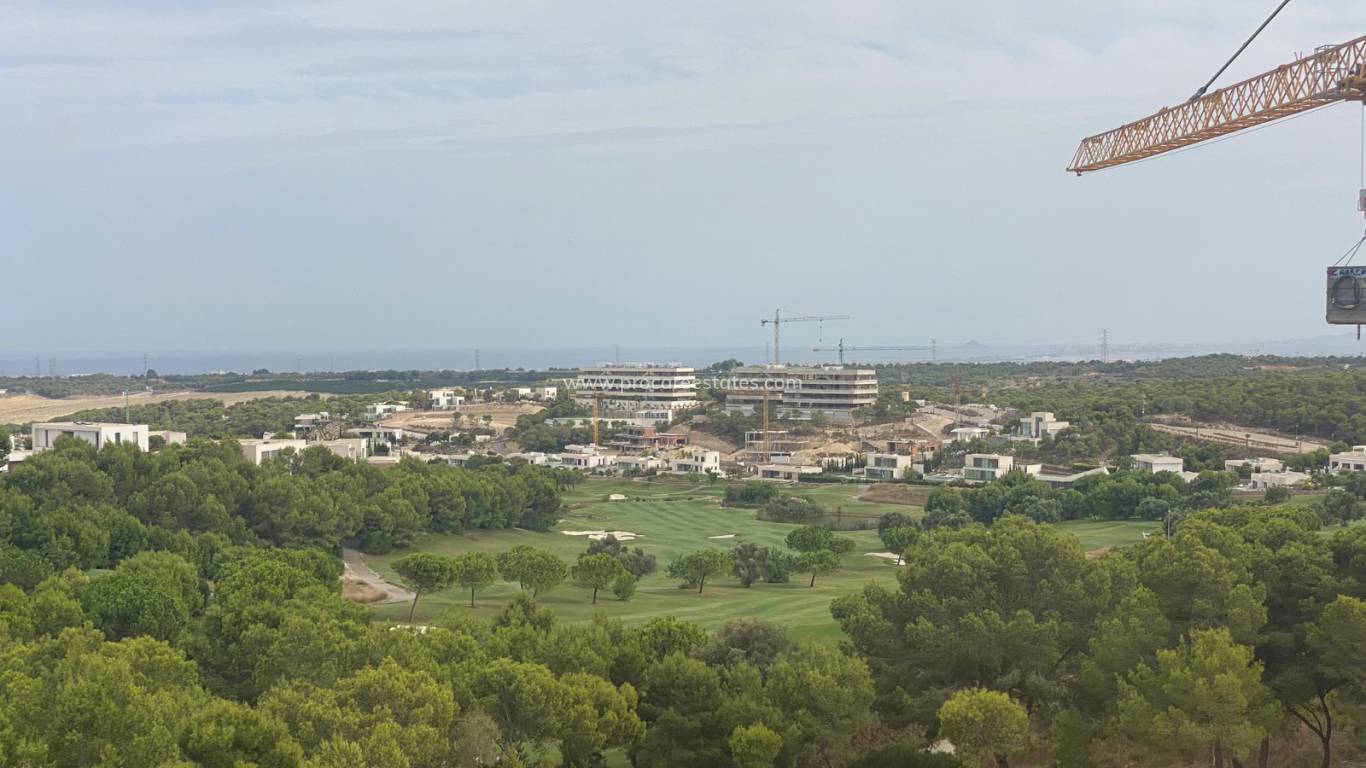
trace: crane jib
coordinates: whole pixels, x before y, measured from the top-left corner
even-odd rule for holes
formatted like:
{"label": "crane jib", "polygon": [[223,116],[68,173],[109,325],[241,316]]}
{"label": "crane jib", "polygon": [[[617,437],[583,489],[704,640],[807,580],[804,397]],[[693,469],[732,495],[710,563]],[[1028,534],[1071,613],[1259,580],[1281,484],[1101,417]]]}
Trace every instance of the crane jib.
{"label": "crane jib", "polygon": [[1084,139],[1067,170],[1078,174],[1133,162],[1340,101],[1359,100],[1366,102],[1366,35],[1343,44],[1320,48],[1314,54],[1267,72],[1101,134]]}

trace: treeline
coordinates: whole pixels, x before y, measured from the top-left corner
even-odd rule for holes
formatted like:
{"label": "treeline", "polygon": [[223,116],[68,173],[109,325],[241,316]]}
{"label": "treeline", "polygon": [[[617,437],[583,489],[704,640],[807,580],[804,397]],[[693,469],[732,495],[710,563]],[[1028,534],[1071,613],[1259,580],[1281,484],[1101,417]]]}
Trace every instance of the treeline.
{"label": "treeline", "polygon": [[985,727],[975,735],[977,754],[1003,765],[1012,757],[1029,755],[1029,764],[1068,766],[1137,765],[1348,765],[1363,723],[1366,681],[1366,527],[1349,527],[1325,537],[1312,510],[1294,508],[1238,507],[1197,512],[1183,521],[1171,538],[1156,537],[1098,558],[1088,559],[1077,540],[1056,528],[1011,515],[987,527],[976,524],[915,532],[903,546],[906,565],[897,590],[875,585],[833,602],[832,611],[874,673],[878,712],[887,727],[947,728],[946,707]]}
{"label": "treeline", "polygon": [[135,392],[143,390],[151,380],[145,380],[140,376],[119,376],[107,374],[93,374],[84,376],[69,377],[47,376],[26,376],[22,377],[0,376],[0,389],[4,389],[11,393],[26,392],[44,397],[57,398],[84,395],[119,395],[125,392]]}
{"label": "treeline", "polygon": [[[181,431],[190,436],[214,438],[237,437],[261,437],[265,432],[280,433],[291,431],[297,415],[325,410],[341,421],[358,419],[363,415],[365,407],[379,399],[375,397],[333,397],[325,400],[315,395],[304,397],[273,397],[245,401],[229,406],[215,399],[169,400],[155,403],[134,405],[125,410],[121,407],[83,410],[66,416],[64,420],[104,421],[123,422],[126,416],[131,423],[147,423],[152,429]],[[405,393],[391,393],[395,400],[404,402],[408,399]]]}
{"label": "treeline", "polygon": [[[536,413],[519,415],[515,424],[506,435],[516,441],[523,451],[553,452],[562,451],[567,444],[587,445],[593,442],[593,431],[591,425],[591,409],[577,404],[565,395]],[[583,417],[584,423],[554,425],[546,423],[550,418]],[[603,423],[599,428],[601,441],[608,441],[618,425]]]}
{"label": "treeline", "polygon": [[[1095,466],[1098,459],[1109,458],[1113,459],[1138,453],[1165,453],[1182,458],[1187,472],[1221,471],[1227,459],[1245,459],[1266,454],[1265,450],[1211,442],[1160,432],[1126,414],[1091,414],[1058,435],[1043,437],[1037,445],[1026,442],[1012,442],[1007,449],[1018,461],[1046,463],[1065,466],[1073,464]],[[1307,467],[1320,467],[1326,464],[1326,455],[1316,463],[1317,455],[1303,454],[1299,457],[1286,457],[1286,463]],[[989,450],[993,447],[984,442],[967,448]],[[960,451],[949,451],[947,456]]]}
{"label": "treeline", "polygon": [[1366,442],[1366,371],[1356,369],[1285,372],[1256,372],[1244,376],[1182,381],[1160,380],[1118,383],[1071,383],[993,391],[991,401],[1028,411],[1054,411],[1060,419],[1073,421],[1081,433],[1099,432],[1108,440],[1120,442],[1125,438],[1110,425],[1135,424],[1143,414],[1182,414],[1201,421],[1221,421],[1352,444]]}
{"label": "treeline", "polygon": [[930,493],[925,506],[925,524],[929,527],[959,527],[973,522],[988,524],[1007,514],[1019,515],[1041,523],[1087,518],[1107,520],[1130,519],[1164,520],[1169,513],[1228,507],[1232,502],[1232,489],[1239,483],[1236,473],[1205,471],[1188,483],[1181,476],[1168,472],[1154,473],[1120,470],[1110,474],[1096,474],[1081,478],[1068,489],[1056,489],[1018,469],[980,487],[938,486]]}
{"label": "treeline", "polygon": [[[130,406],[126,413],[129,422],[148,424],[152,429],[182,431],[189,435],[216,439],[230,437],[261,437],[265,432],[282,433],[292,430],[296,417],[301,414],[326,411],[340,424],[363,422],[366,407],[377,402],[394,402],[425,407],[428,401],[426,393],[421,391],[391,391],[378,395],[321,397],[317,395],[274,397],[246,400],[226,407],[222,400],[210,399],[172,400]],[[88,409],[68,415],[63,420],[105,421],[120,422],[125,421],[125,409],[120,406],[101,409]]]}
{"label": "treeline", "polygon": [[505,369],[470,371],[442,370],[390,370],[294,373],[259,370],[247,373],[163,374],[151,369],[148,376],[100,374],[72,376],[0,376],[0,388],[15,392],[21,391],[52,398],[92,395],[113,395],[141,391],[148,386],[210,392],[236,392],[288,390],[326,394],[380,394],[395,390],[426,389],[455,386],[471,388],[536,384],[551,378],[573,377],[573,370],[551,369],[547,370]]}
{"label": "treeline", "polygon": [[318,447],[255,466],[245,460],[235,443],[198,440],[149,454],[130,446],[109,445],[97,453],[89,444],[66,437],[54,449],[37,454],[0,477],[0,579],[30,587],[49,574],[72,566],[82,570],[110,567],[143,549],[170,550],[199,563],[230,545],[315,546],[333,552],[346,541],[373,553],[409,545],[423,530],[449,532],[513,527],[546,530],[558,520],[562,505],[556,474],[518,462],[493,464],[474,471],[409,458],[388,469],[348,461]]}
{"label": "treeline", "polygon": [[172,553],[144,552],[124,560],[112,573],[90,577],[74,569],[49,577],[25,593],[10,583],[0,587],[0,761],[9,766],[268,766],[280,768],[438,768],[445,766],[602,766],[609,750],[625,751],[634,765],[754,768],[807,765],[958,765],[956,760],[927,756],[923,763],[885,760],[926,746],[922,730],[882,728],[872,713],[874,686],[865,662],[831,646],[794,643],[781,627],[758,621],[734,621],[712,634],[670,617],[629,628],[612,620],[566,626],[523,593],[489,622],[461,618],[413,629],[371,623],[368,609],[339,600],[336,561],[314,550],[225,549],[207,571]]}
{"label": "treeline", "polygon": [[1272,374],[1285,370],[1308,371],[1340,370],[1362,365],[1359,358],[1330,356],[1302,357],[1269,355],[1251,356],[1228,354],[1213,354],[1156,360],[1103,362],[1099,359],[1083,361],[991,362],[930,362],[875,365],[880,382],[886,385],[902,384],[951,391],[956,383],[963,388],[965,399],[984,386],[1018,385],[1086,379],[1090,381],[1149,380],[1181,381]]}
{"label": "treeline", "polygon": [[396,389],[429,389],[454,386],[470,389],[536,384],[548,379],[574,375],[572,371],[553,369],[545,371],[522,369],[504,369],[469,371],[443,370],[391,370],[301,373],[257,371],[250,374],[180,375],[164,377],[168,382],[202,391],[215,392],[261,391],[282,389],[332,394],[371,394],[387,392]]}

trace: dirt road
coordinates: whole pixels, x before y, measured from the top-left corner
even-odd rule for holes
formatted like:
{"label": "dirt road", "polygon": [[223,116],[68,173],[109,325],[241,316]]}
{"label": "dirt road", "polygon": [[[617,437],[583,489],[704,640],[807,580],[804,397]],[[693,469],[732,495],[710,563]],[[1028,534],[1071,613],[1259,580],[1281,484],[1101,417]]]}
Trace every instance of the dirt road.
{"label": "dirt road", "polygon": [[[22,424],[31,422],[57,419],[83,410],[121,407],[126,403],[123,395],[105,396],[82,396],[66,398],[49,398],[28,394],[0,396],[0,424]],[[238,393],[178,392],[149,392],[130,393],[127,402],[131,405],[143,405],[168,401],[203,399],[219,399],[227,405],[263,398],[291,396],[300,397],[306,393],[283,391],[269,391]]]}
{"label": "dirt road", "polygon": [[343,549],[343,556],[342,595],[344,599],[366,603],[391,603],[410,602],[415,594],[405,588],[388,582],[377,572],[365,562],[361,552],[351,549]]}
{"label": "dirt road", "polygon": [[1181,426],[1157,423],[1149,423],[1155,431],[1214,442],[1236,445],[1278,453],[1309,453],[1328,446],[1321,443],[1265,433],[1256,432],[1234,425],[1196,426]]}

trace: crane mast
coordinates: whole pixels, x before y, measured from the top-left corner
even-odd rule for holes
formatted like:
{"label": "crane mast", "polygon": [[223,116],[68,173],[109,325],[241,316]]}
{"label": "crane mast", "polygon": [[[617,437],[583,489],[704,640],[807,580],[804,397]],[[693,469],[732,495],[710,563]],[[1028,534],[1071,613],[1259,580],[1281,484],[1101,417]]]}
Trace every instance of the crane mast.
{"label": "crane mast", "polygon": [[1083,139],[1067,170],[1078,175],[1144,159],[1340,101],[1366,101],[1366,36],[1338,45],[1320,47],[1314,54],[1267,72],[1109,131]]}

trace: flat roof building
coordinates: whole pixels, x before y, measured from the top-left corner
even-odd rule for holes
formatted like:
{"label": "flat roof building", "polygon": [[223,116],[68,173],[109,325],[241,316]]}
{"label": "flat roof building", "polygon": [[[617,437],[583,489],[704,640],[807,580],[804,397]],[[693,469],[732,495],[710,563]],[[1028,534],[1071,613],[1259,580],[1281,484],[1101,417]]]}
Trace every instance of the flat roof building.
{"label": "flat roof building", "polygon": [[549,455],[548,460],[549,465],[589,472],[601,469],[607,469],[613,466],[616,460],[616,456],[601,453],[596,446],[571,444],[566,446],[563,452]]}
{"label": "flat roof building", "polygon": [[305,449],[308,445],[305,440],[292,438],[264,438],[262,439],[242,439],[238,441],[245,459],[259,466],[263,461],[279,457],[286,449],[291,449],[297,453]]}
{"label": "flat roof building", "polygon": [[905,478],[914,461],[913,456],[893,453],[871,453],[866,456],[866,465],[864,469],[864,476],[870,479],[885,481],[891,481]]}
{"label": "flat roof building", "polygon": [[1179,457],[1175,457],[1165,453],[1157,454],[1135,454],[1131,456],[1135,470],[1142,472],[1149,472],[1153,473],[1167,471],[1181,474],[1184,470],[1184,461]]}
{"label": "flat roof building", "polygon": [[341,458],[353,461],[361,461],[367,458],[369,454],[368,447],[368,441],[364,438],[358,437],[354,438],[340,438],[308,443],[309,447],[316,446],[325,448]]}
{"label": "flat roof building", "polygon": [[461,390],[451,387],[428,390],[430,408],[438,410],[447,410],[456,408],[464,404],[465,398]]}
{"label": "flat roof building", "polygon": [[147,424],[134,424],[94,422],[77,421],[79,422],[42,422],[31,424],[31,449],[35,453],[50,449],[59,437],[67,436],[82,440],[91,444],[98,450],[109,444],[119,444],[130,443],[136,445],[141,451],[148,451],[150,431]]}
{"label": "flat roof building", "polygon": [[1109,475],[1108,470],[1104,467],[1097,467],[1080,470],[1041,466],[1039,471],[1031,473],[1039,480],[1056,489],[1068,488],[1082,478],[1094,475]]}
{"label": "flat roof building", "polygon": [[1029,439],[1037,441],[1045,437],[1053,437],[1069,427],[1070,423],[1066,421],[1057,420],[1052,412],[1034,412],[1020,419],[1020,435]]}
{"label": "flat roof building", "polygon": [[1366,446],[1358,445],[1345,452],[1331,454],[1329,460],[1329,472],[1336,473],[1366,471]]}
{"label": "flat roof building", "polygon": [[764,437],[765,433],[762,429],[745,432],[745,441],[744,454],[745,460],[755,464],[762,463],[784,464],[791,463],[795,454],[807,447],[809,441],[793,435],[785,430],[767,430],[768,439],[767,450],[765,452]]}
{"label": "flat roof building", "polygon": [[184,445],[187,441],[188,437],[187,432],[170,430],[157,430],[149,432],[149,437],[160,437],[164,445]]}
{"label": "flat roof building", "polygon": [[294,431],[300,436],[304,436],[306,434],[329,425],[332,421],[331,413],[322,410],[321,412],[300,414],[295,417],[293,427]]}
{"label": "flat roof building", "polygon": [[875,405],[878,394],[877,372],[872,369],[837,366],[796,366],[779,364],[773,365],[736,367],[730,374],[732,385],[726,389],[725,407],[727,411],[751,413],[762,406],[766,388],[770,407],[783,417],[809,420],[818,413],[836,423],[852,423],[854,410]]}
{"label": "flat roof building", "polygon": [[1293,471],[1269,471],[1265,472],[1253,472],[1247,486],[1255,490],[1267,490],[1274,487],[1292,487],[1302,484],[1308,480],[1310,476],[1306,473]]}
{"label": "flat roof building", "polygon": [[966,427],[958,427],[950,431],[953,441],[964,442],[968,442],[975,439],[984,438],[992,433],[988,428],[968,426]]}
{"label": "flat roof building", "polygon": [[720,462],[720,456],[719,451],[693,448],[686,450],[680,456],[669,460],[669,472],[676,474],[686,474],[690,473],[705,474],[717,474],[721,473]]}
{"label": "flat roof building", "polygon": [[756,467],[758,478],[762,480],[796,483],[800,481],[803,476],[821,474],[823,470],[821,466],[793,464],[763,464]]}
{"label": "flat roof building", "polygon": [[409,410],[408,406],[404,404],[390,403],[375,403],[367,406],[365,413],[368,418],[375,419],[381,418]]}
{"label": "flat roof building", "polygon": [[1284,468],[1284,463],[1278,459],[1266,457],[1259,457],[1246,459],[1231,459],[1224,462],[1225,471],[1236,472],[1239,468],[1246,466],[1256,473],[1270,473],[1281,472]]}
{"label": "flat roof building", "polygon": [[993,454],[967,454],[964,459],[963,477],[965,481],[985,483],[992,481],[1006,474],[1014,469],[1014,457],[1009,455]]}
{"label": "flat roof building", "polygon": [[643,472],[653,470],[662,470],[668,468],[668,461],[662,458],[651,456],[632,456],[624,455],[616,457],[615,467],[624,472]]}
{"label": "flat roof building", "polygon": [[580,406],[592,407],[595,397],[599,395],[602,408],[612,412],[629,412],[645,410],[671,413],[697,405],[696,392],[697,383],[694,369],[687,366],[640,363],[636,364],[606,364],[584,367],[578,370],[573,398]]}
{"label": "flat roof building", "polygon": [[632,452],[666,450],[671,450],[681,447],[687,443],[687,435],[680,433],[659,432],[654,426],[626,426],[609,441],[608,445],[624,452]]}

